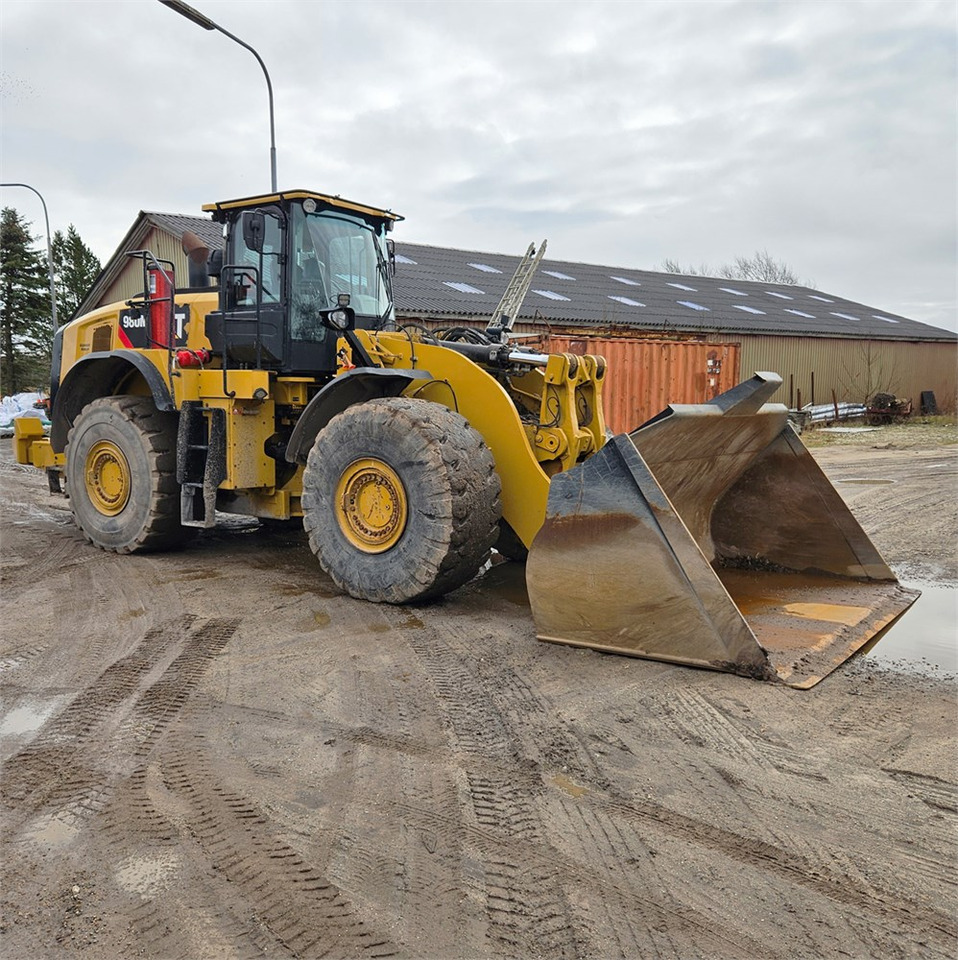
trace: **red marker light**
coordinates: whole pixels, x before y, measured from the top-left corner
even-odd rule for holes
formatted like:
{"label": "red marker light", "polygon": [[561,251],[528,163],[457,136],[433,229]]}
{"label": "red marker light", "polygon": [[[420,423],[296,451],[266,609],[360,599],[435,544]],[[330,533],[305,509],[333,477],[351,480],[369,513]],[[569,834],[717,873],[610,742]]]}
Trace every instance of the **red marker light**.
{"label": "red marker light", "polygon": [[176,362],[179,367],[184,368],[201,368],[210,361],[211,355],[209,351],[204,348],[197,350],[181,349],[176,351]]}

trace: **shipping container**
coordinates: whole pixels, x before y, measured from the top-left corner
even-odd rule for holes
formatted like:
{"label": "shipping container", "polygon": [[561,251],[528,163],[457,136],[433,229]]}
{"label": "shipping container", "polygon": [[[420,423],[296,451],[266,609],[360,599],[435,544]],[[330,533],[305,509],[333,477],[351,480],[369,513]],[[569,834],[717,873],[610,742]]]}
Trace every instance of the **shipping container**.
{"label": "shipping container", "polygon": [[607,426],[615,433],[627,432],[637,427],[672,403],[703,403],[732,387],[739,381],[739,348],[737,343],[711,343],[676,340],[648,340],[627,338],[572,337],[550,334],[543,337],[543,346],[548,352],[603,355],[609,366],[603,390]]}

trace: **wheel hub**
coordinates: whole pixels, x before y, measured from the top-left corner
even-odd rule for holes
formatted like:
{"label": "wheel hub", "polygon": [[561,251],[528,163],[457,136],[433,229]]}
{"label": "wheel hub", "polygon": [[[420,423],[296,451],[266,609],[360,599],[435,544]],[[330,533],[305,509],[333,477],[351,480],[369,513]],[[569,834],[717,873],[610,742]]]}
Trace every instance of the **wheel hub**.
{"label": "wheel hub", "polygon": [[366,553],[381,553],[393,547],[402,537],[407,522],[407,501],[404,487],[398,475],[387,463],[374,458],[362,458],[349,465],[344,471],[337,486],[336,497],[336,513],[341,530],[353,546]]}
{"label": "wheel hub", "polygon": [[91,501],[98,511],[109,516],[115,516],[123,510],[128,501],[131,488],[131,473],[126,457],[117,445],[111,441],[101,440],[92,446],[86,458],[85,479],[87,492]]}

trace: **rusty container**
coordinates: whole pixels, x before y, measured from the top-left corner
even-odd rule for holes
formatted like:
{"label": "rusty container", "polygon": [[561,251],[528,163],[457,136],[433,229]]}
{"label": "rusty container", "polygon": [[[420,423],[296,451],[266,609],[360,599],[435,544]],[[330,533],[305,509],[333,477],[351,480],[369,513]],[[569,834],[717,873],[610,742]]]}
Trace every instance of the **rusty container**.
{"label": "rusty container", "polygon": [[630,432],[672,403],[686,404],[708,402],[736,385],[739,379],[739,348],[737,343],[706,343],[702,342],[583,336],[562,336],[551,334],[543,339],[546,352],[601,355],[606,358],[609,366],[604,388],[604,408],[607,425],[615,433]]}

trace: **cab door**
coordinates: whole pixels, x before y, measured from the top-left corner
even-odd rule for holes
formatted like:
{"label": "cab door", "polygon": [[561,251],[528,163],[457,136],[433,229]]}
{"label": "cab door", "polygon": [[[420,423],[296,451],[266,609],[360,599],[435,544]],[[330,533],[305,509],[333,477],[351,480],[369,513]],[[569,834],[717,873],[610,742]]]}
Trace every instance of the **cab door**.
{"label": "cab door", "polygon": [[221,294],[221,316],[211,315],[207,323],[213,348],[218,349],[217,339],[221,339],[228,363],[259,367],[285,368],[288,349],[287,310],[285,288],[285,247],[286,219],[280,207],[268,206],[259,209],[243,211],[230,226],[225,259],[220,278]]}

